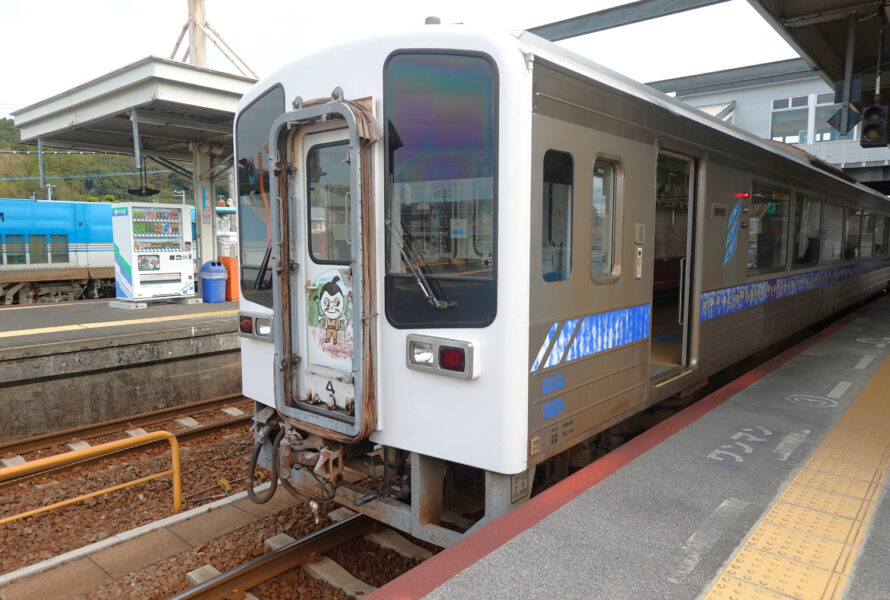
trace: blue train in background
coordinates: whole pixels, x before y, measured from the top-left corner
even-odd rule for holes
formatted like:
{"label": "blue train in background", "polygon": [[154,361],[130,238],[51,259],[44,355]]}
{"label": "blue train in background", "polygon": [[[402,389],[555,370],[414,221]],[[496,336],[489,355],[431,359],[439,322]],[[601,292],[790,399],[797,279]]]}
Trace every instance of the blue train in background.
{"label": "blue train in background", "polygon": [[[112,229],[111,203],[0,198],[0,304],[20,304],[107,297],[114,297],[114,247]],[[234,214],[237,209],[227,206],[216,206],[216,212]],[[196,239],[194,205],[191,205],[192,239]]]}
{"label": "blue train in background", "polygon": [[110,203],[8,199],[0,198],[0,304],[27,303],[102,297],[114,295],[114,259]]}

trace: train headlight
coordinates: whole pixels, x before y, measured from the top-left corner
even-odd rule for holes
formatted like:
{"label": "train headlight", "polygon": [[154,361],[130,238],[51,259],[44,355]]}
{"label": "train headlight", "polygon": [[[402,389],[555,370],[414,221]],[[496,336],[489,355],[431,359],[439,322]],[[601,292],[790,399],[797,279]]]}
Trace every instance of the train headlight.
{"label": "train headlight", "polygon": [[239,329],[242,334],[253,334],[254,330],[253,323],[253,317],[246,315],[240,315],[239,322]]}
{"label": "train headlight", "polygon": [[271,320],[266,318],[255,318],[255,335],[262,337],[269,337],[271,334]]}
{"label": "train headlight", "polygon": [[462,379],[476,379],[480,373],[480,360],[478,344],[474,342],[421,335],[411,334],[407,336],[406,351],[406,366],[411,369]]}
{"label": "train headlight", "polygon": [[409,342],[409,359],[411,364],[415,365],[432,367],[434,364],[435,355],[433,351],[433,346],[431,343],[418,341],[414,340]]}

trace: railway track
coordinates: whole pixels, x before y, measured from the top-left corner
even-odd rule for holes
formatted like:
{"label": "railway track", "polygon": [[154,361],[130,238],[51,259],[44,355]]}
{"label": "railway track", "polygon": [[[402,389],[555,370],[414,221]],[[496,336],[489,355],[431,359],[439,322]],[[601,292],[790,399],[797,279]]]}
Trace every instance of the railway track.
{"label": "railway track", "polygon": [[[200,413],[245,399],[241,394],[235,394],[157,410],[129,417],[125,417],[56,432],[8,442],[0,443],[0,456],[8,454],[21,455],[58,446],[74,440],[85,440],[115,433],[119,433],[126,429],[149,426],[169,421],[177,416]],[[230,427],[248,423],[253,418],[249,413],[186,430],[176,435],[178,440],[185,441],[199,437],[226,427]]]}
{"label": "railway track", "polygon": [[224,600],[229,598],[240,597],[248,590],[274,577],[299,566],[327,551],[369,532],[374,524],[373,520],[361,514],[358,514],[324,528],[202,583],[173,596],[168,600]]}

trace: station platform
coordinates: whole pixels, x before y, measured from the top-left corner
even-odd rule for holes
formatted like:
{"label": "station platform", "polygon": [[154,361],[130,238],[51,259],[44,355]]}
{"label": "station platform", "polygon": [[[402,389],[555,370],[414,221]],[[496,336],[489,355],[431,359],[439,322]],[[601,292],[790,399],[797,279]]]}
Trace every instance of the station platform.
{"label": "station platform", "polygon": [[228,318],[234,320],[238,307],[238,302],[203,304],[151,303],[145,309],[131,310],[109,307],[109,299],[37,304],[17,306],[0,306],[0,351],[9,349],[50,343],[73,342],[111,335],[125,335],[133,333],[149,333],[189,325],[206,323],[219,318]]}
{"label": "station platform", "polygon": [[240,393],[240,343],[237,320],[237,303],[149,303],[146,309],[131,310],[110,307],[108,300],[0,307],[0,415],[0,443],[63,430],[176,405]]}
{"label": "station platform", "polygon": [[890,502],[886,502],[890,437],[890,298],[882,298],[836,323],[643,434],[379,590],[369,598],[487,599],[498,598],[671,599],[870,600],[890,598]]}

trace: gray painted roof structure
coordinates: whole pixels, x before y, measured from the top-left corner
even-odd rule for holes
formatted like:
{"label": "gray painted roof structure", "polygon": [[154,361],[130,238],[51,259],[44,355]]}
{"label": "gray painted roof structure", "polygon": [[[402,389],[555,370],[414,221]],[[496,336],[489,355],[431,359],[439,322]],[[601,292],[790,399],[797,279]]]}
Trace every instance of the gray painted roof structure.
{"label": "gray painted roof structure", "polygon": [[765,85],[818,77],[819,73],[813,70],[805,60],[799,58],[719,71],[651,82],[647,85],[666,93],[672,92],[678,97],[761,85]]}
{"label": "gray painted roof structure", "polygon": [[[780,35],[815,69],[826,83],[833,87],[834,83],[844,79],[847,50],[848,28],[852,18],[854,25],[855,41],[853,45],[852,74],[862,79],[863,97],[858,106],[872,105],[879,43],[882,23],[886,21],[889,9],[885,0],[747,0]],[[881,59],[885,71],[890,64],[890,59]]]}
{"label": "gray painted roof structure", "polygon": [[142,152],[149,155],[177,158],[191,158],[189,145],[195,143],[217,146],[231,154],[233,120],[238,101],[256,80],[157,57],[148,57],[12,113],[24,142],[36,142],[39,137],[44,145],[125,152],[133,152],[133,134],[130,114],[135,109],[138,115]]}

